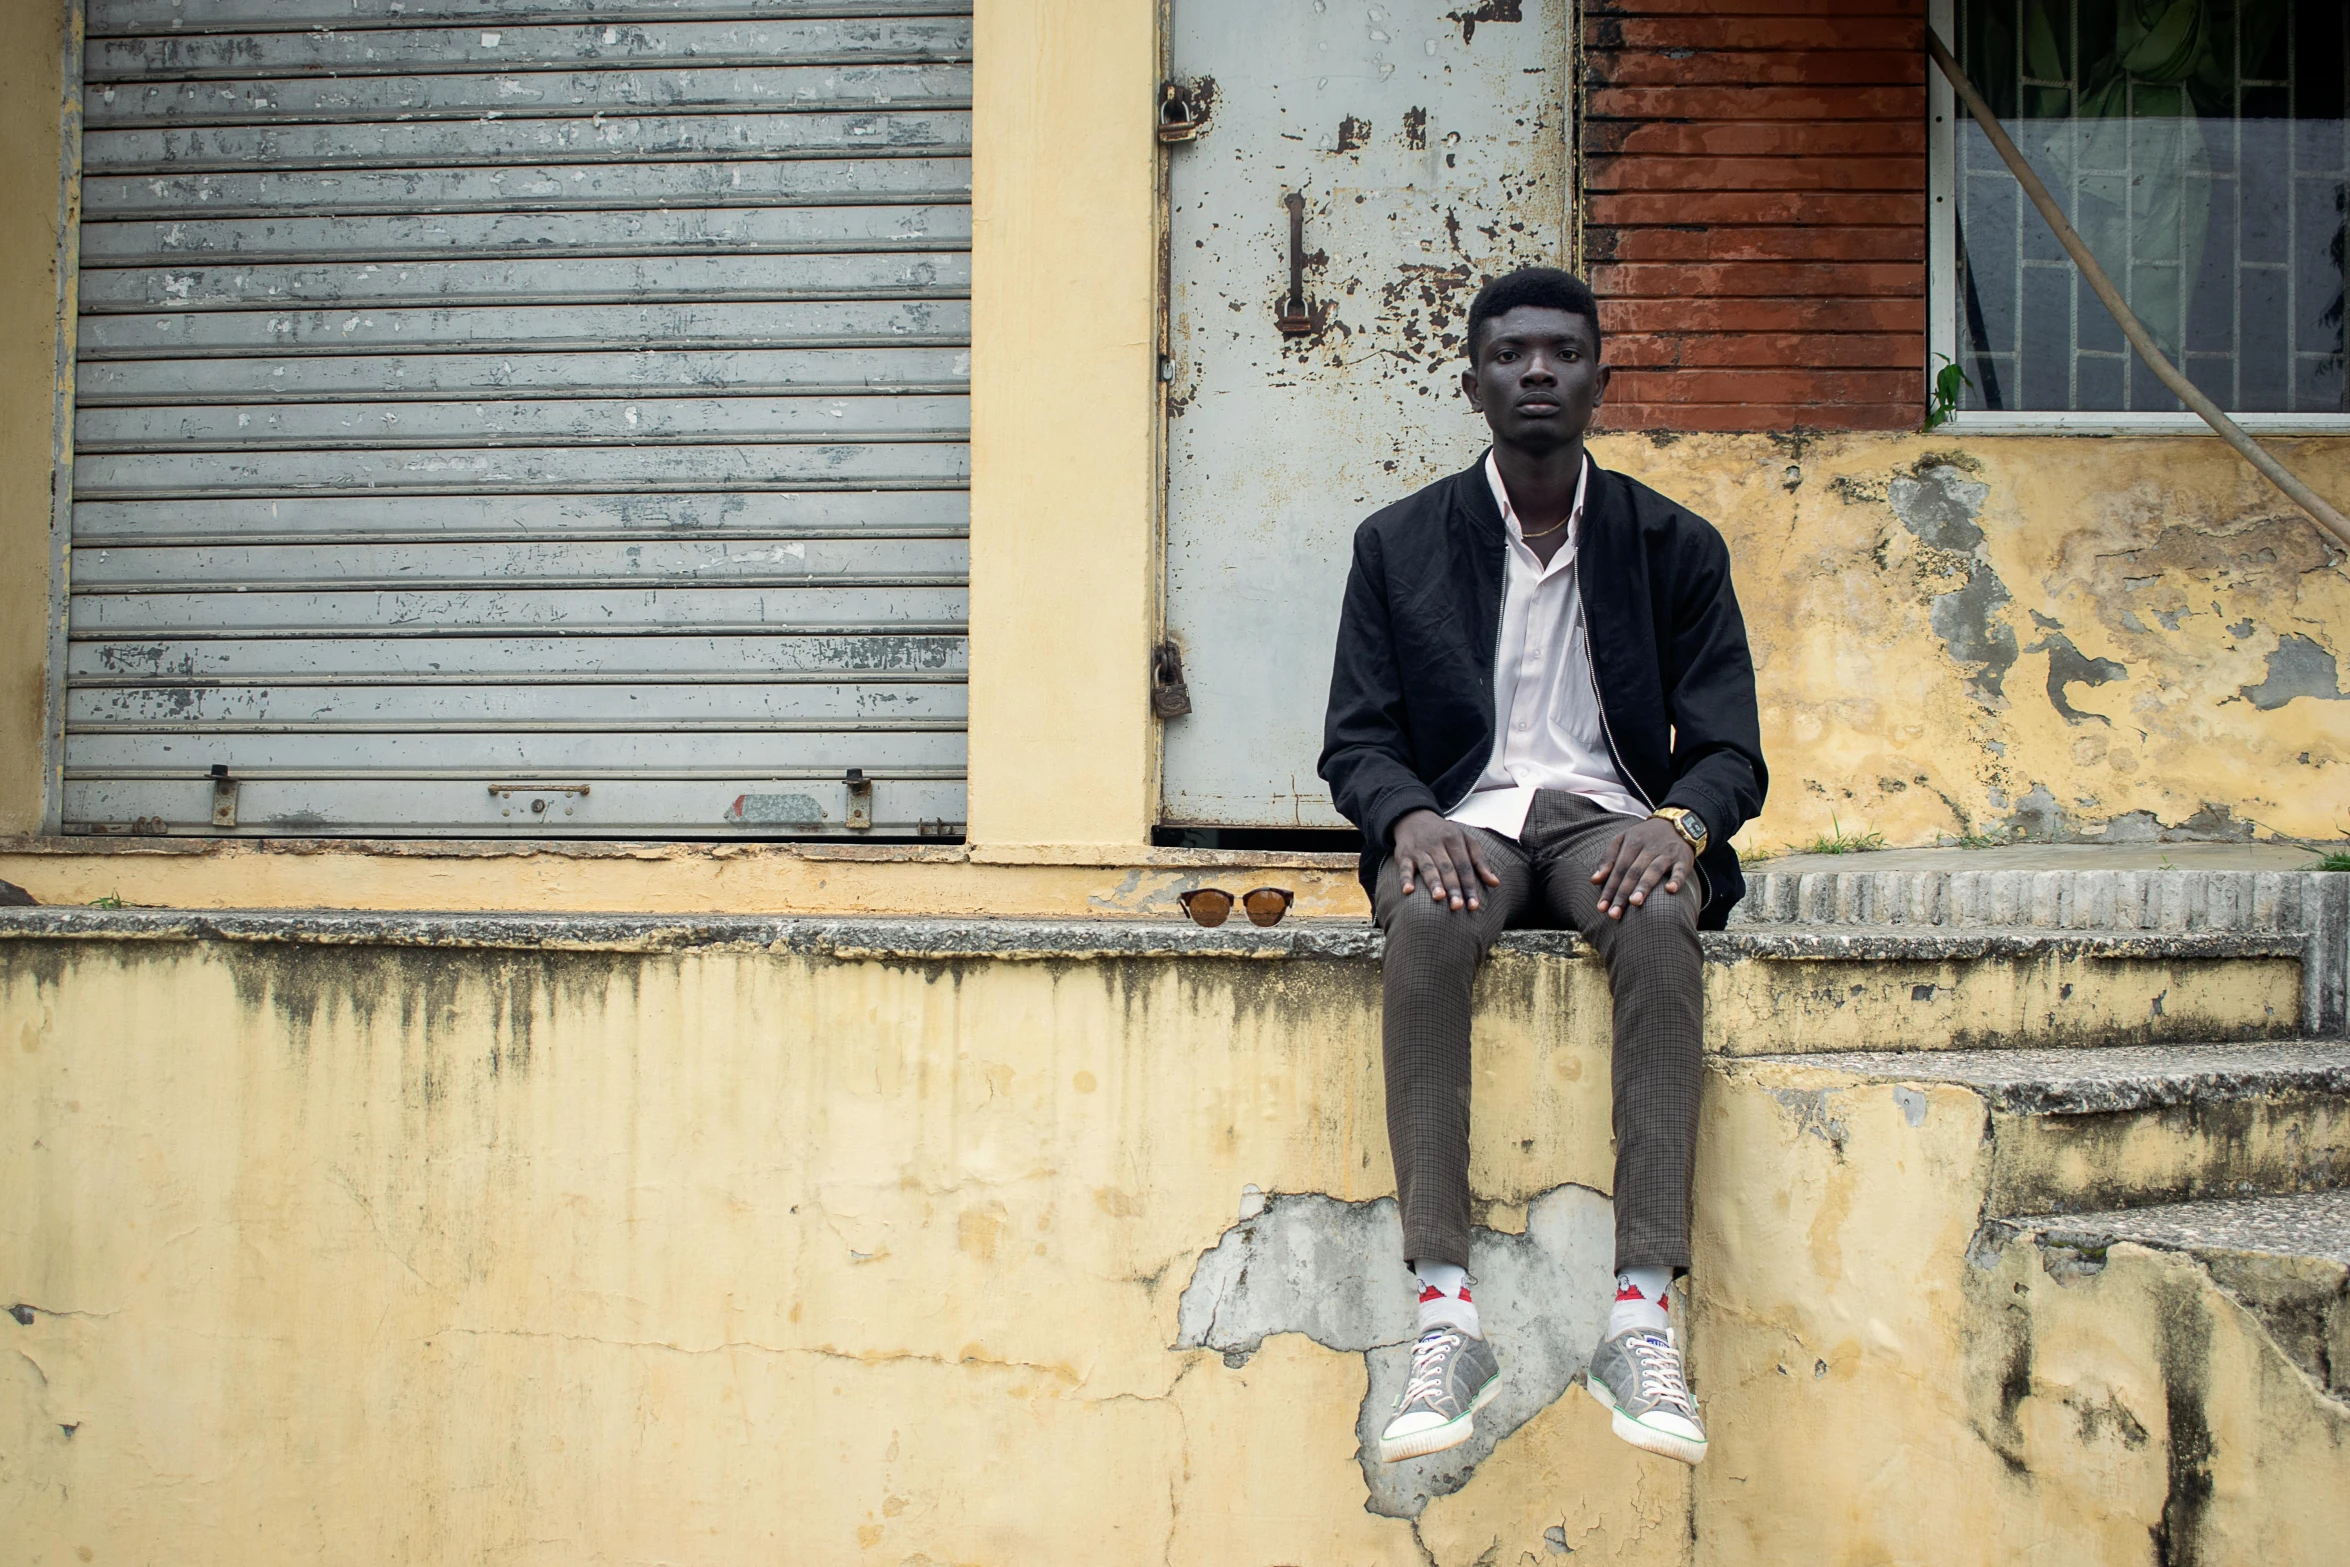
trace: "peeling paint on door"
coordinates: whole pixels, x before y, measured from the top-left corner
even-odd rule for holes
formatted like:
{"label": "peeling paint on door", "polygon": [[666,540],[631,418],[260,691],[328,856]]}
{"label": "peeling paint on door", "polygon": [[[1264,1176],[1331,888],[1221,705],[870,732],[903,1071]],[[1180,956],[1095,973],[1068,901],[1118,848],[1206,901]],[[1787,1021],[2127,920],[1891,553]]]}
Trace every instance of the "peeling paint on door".
{"label": "peeling paint on door", "polygon": [[[1174,12],[1174,64],[1179,76],[1216,81],[1215,121],[1202,136],[1171,148],[1167,622],[1182,651],[1194,711],[1165,725],[1164,821],[1208,825],[1341,826],[1314,768],[1352,530],[1366,515],[1476,458],[1485,430],[1457,392],[1467,303],[1484,279],[1518,265],[1561,260],[1568,233],[1567,7],[1559,0],[1447,8],[1435,0],[1368,7],[1267,7],[1238,0],[1179,0]],[[1306,331],[1286,337],[1275,324],[1290,281],[1288,194],[1303,196],[1302,275]]]}

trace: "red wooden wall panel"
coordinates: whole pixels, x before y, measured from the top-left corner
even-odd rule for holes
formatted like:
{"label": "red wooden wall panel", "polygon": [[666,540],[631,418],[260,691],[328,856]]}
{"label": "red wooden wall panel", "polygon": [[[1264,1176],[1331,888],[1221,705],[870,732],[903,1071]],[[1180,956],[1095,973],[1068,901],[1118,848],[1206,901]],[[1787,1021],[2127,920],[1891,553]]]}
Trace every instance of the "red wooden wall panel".
{"label": "red wooden wall panel", "polygon": [[1616,371],[1603,428],[1659,430],[1916,429],[1924,414],[1927,177],[1924,0],[1585,0],[1587,84],[1582,147],[1586,210],[1585,249]]}

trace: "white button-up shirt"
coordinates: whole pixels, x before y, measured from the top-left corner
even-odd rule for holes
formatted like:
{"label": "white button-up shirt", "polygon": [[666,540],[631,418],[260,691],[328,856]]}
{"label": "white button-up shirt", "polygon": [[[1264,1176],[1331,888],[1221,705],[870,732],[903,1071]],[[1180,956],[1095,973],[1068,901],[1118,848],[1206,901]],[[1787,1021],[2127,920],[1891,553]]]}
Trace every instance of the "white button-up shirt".
{"label": "white button-up shirt", "polygon": [[1604,731],[1585,618],[1575,570],[1590,467],[1586,458],[1561,546],[1546,565],[1527,543],[1491,450],[1483,464],[1508,535],[1505,595],[1494,669],[1496,733],[1488,763],[1469,796],[1447,815],[1454,821],[1518,839],[1537,789],[1564,790],[1584,795],[1609,811],[1646,817],[1649,808],[1628,790],[1611,757]]}

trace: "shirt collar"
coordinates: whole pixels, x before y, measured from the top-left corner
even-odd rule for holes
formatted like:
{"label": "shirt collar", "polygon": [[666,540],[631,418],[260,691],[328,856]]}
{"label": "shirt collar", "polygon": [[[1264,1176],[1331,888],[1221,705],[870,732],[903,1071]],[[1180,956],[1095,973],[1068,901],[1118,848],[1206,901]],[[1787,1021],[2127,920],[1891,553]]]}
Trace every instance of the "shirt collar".
{"label": "shirt collar", "polygon": [[[1499,471],[1494,448],[1489,447],[1483,464],[1486,477],[1510,538],[1523,544],[1522,528]],[[1569,553],[1577,549],[1584,512],[1591,461],[1587,451],[1584,462],[1579,471],[1576,491],[1567,522],[1565,548]]]}

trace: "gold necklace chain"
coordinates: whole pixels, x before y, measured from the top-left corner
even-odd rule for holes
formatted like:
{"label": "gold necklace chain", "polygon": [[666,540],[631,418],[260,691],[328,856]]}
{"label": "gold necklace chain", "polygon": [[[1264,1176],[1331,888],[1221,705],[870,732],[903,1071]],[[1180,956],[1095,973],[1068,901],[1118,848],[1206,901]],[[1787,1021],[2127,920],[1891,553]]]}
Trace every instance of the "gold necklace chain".
{"label": "gold necklace chain", "polygon": [[1526,541],[1546,537],[1563,529],[1574,519],[1574,514],[1571,510],[1560,522],[1548,528],[1534,532],[1526,532],[1522,528],[1519,536],[1522,541]]}

